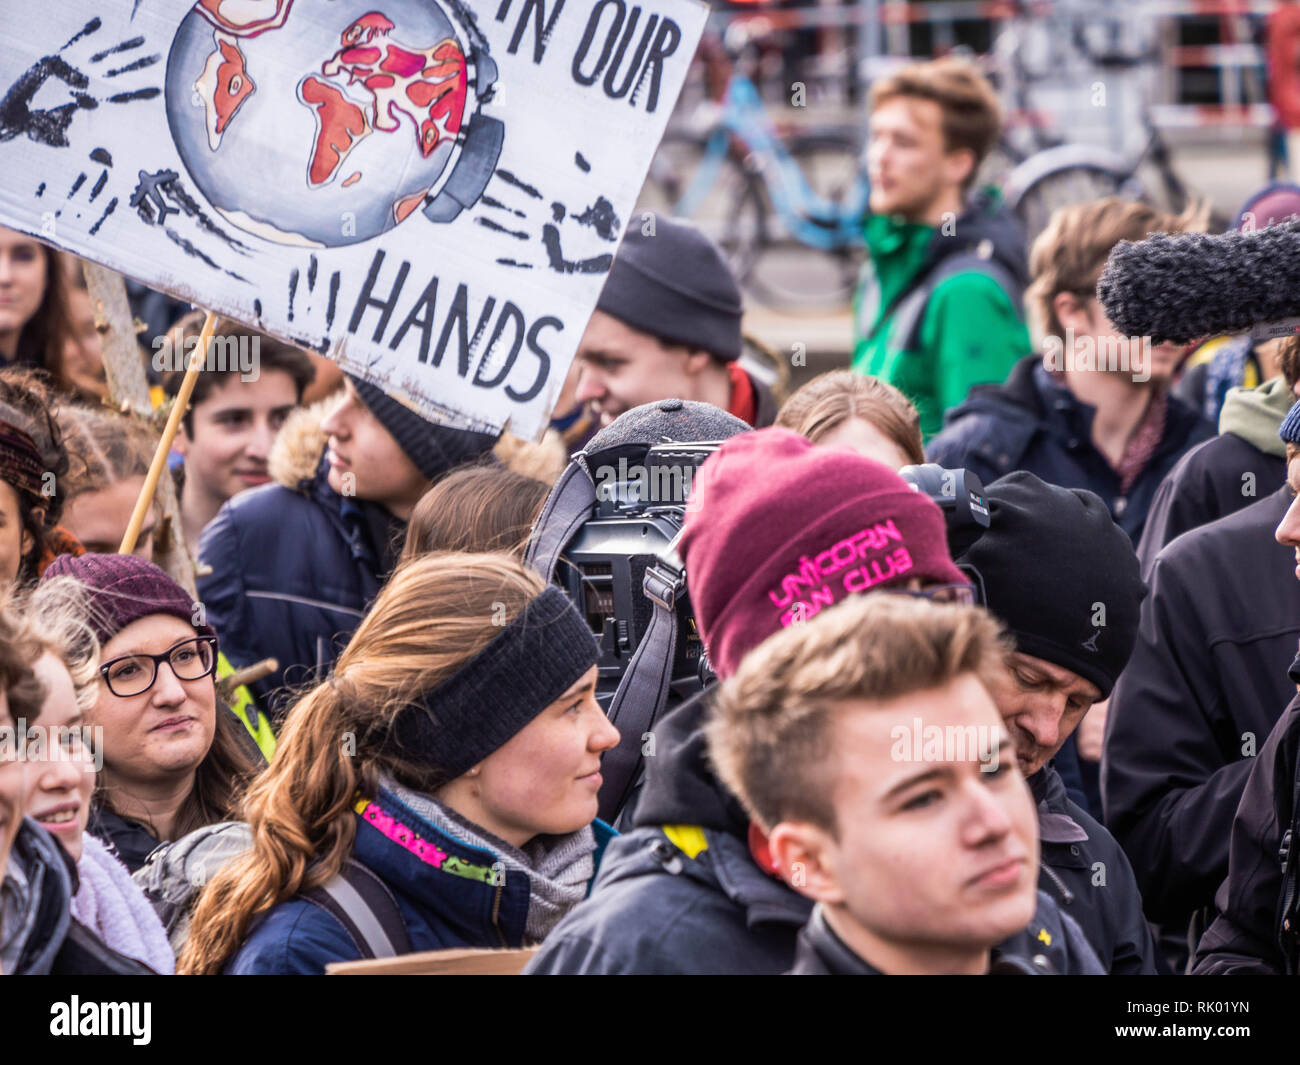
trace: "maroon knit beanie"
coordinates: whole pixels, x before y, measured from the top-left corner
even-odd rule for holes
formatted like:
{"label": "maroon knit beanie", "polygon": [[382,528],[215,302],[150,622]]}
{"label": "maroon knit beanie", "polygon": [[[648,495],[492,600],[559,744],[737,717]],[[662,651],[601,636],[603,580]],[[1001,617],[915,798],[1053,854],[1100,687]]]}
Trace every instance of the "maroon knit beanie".
{"label": "maroon knit beanie", "polygon": [[42,583],[60,576],[70,577],[80,582],[88,594],[89,622],[101,644],[110,639],[131,623],[144,617],[157,614],[170,615],[189,623],[199,635],[217,636],[215,630],[205,622],[198,623],[199,612],[187,592],[153,562],[132,555],[87,553],[78,557],[62,554],[48,566],[41,577]]}
{"label": "maroon knit beanie", "polygon": [[734,436],[705,461],[694,481],[678,551],[686,566],[688,595],[714,671],[723,679],[734,673],[745,654],[775,632],[855,593],[885,588],[916,578],[932,583],[967,583],[949,556],[942,511],[887,466],[846,449],[816,446],[798,434],[782,428],[769,428]]}

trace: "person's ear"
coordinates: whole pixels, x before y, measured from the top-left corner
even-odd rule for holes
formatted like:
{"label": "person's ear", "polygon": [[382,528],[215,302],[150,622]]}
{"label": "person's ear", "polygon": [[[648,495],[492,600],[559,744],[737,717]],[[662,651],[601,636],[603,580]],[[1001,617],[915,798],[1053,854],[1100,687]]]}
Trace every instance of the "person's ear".
{"label": "person's ear", "polygon": [[190,432],[185,426],[183,421],[178,432],[174,435],[172,447],[174,451],[183,457],[187,458],[192,442]]}
{"label": "person's ear", "polygon": [[801,894],[820,902],[831,904],[841,903],[845,896],[836,876],[834,857],[837,848],[831,835],[820,827],[804,822],[781,822],[774,827],[768,835],[769,850],[784,881]]}
{"label": "person's ear", "polygon": [[1087,301],[1075,293],[1067,292],[1059,292],[1052,299],[1052,306],[1055,317],[1063,329],[1070,328],[1076,333],[1089,334],[1093,328],[1093,323],[1086,305]]}
{"label": "person's ear", "polygon": [[967,147],[945,152],[944,159],[944,171],[947,182],[960,188],[965,187],[976,167],[975,153]]}
{"label": "person's ear", "polygon": [[700,349],[686,349],[685,371],[688,376],[696,377],[705,372],[715,361],[714,357],[709,353]]}
{"label": "person's ear", "polygon": [[[36,547],[35,542],[31,533],[24,522],[21,533],[20,544],[20,556],[25,557]],[[46,507],[33,507],[31,511],[33,523],[39,527],[44,526]]]}

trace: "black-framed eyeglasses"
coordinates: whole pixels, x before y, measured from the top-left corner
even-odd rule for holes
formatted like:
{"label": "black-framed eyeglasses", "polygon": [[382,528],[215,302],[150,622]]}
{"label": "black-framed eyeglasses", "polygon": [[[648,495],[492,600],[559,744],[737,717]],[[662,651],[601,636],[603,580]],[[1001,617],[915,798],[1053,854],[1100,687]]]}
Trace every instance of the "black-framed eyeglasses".
{"label": "black-framed eyeglasses", "polygon": [[199,680],[213,673],[217,660],[216,637],[206,635],[183,640],[164,652],[157,654],[140,653],[118,657],[102,664],[99,671],[110,691],[118,697],[131,697],[148,691],[156,681],[158,666],[166,661],[179,681]]}

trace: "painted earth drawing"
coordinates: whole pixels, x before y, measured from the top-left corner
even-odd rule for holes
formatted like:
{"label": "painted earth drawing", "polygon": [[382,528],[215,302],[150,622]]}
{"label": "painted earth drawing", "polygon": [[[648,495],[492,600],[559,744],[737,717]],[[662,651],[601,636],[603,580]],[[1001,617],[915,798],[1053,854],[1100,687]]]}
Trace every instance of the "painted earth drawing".
{"label": "painted earth drawing", "polygon": [[420,209],[433,221],[448,221],[479,197],[499,153],[503,129],[499,120],[476,114],[478,100],[495,81],[496,68],[466,24],[473,16],[455,0],[445,6],[432,0],[335,0],[324,8],[313,0],[199,0],[178,28],[168,59],[165,92],[169,127],[185,166],[196,185],[231,225],[279,244],[326,247],[358,243],[386,232]]}

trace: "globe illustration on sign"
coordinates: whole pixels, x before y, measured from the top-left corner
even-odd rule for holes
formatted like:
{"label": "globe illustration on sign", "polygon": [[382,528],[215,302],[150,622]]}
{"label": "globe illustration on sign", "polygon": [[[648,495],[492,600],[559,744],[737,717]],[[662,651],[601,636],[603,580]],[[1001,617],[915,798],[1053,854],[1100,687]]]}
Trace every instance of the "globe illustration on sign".
{"label": "globe illustration on sign", "polygon": [[472,35],[458,0],[350,0],[199,0],[179,25],[168,57],[165,94],[169,128],[187,172],[204,196],[231,225],[274,243],[311,247],[341,246],[368,240],[393,228],[417,211],[434,222],[450,221],[479,198],[500,154],[502,123],[478,112],[479,99],[495,80],[496,68],[476,34]]}

